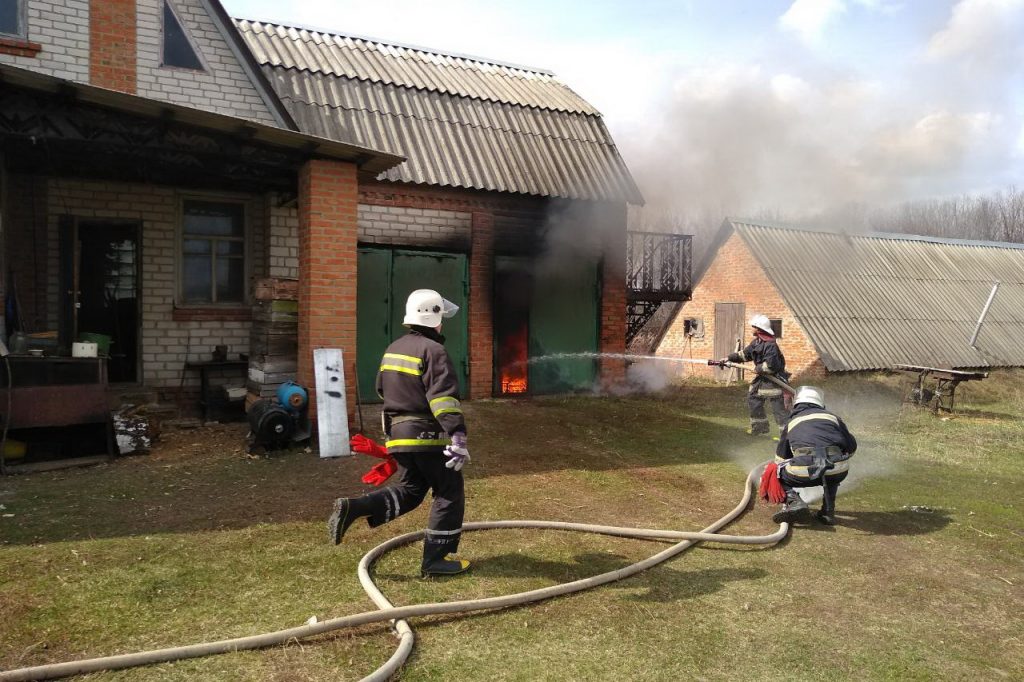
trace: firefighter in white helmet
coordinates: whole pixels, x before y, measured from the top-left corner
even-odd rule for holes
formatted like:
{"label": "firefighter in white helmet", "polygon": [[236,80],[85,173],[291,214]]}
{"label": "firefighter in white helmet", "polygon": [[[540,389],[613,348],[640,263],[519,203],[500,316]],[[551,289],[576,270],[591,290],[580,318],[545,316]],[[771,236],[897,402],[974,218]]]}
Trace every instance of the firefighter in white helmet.
{"label": "firefighter in white helmet", "polygon": [[777,343],[773,329],[767,316],[758,313],[749,320],[754,338],[742,351],[731,353],[726,360],[733,363],[754,362],[756,373],[750,385],[747,399],[750,417],[750,427],[747,432],[752,435],[768,435],[770,428],[765,408],[765,402],[770,403],[776,423],[780,429],[786,424],[787,411],[783,389],[761,375],[771,375],[787,384],[790,375],[786,370],[785,358]]}
{"label": "firefighter in white helmet", "polygon": [[431,491],[433,496],[424,542],[422,565],[422,575],[453,575],[468,570],[469,562],[452,557],[459,547],[465,506],[464,483],[461,469],[470,459],[456,371],[443,343],[445,339],[440,333],[442,320],[454,316],[459,308],[434,290],[420,289],[409,294],[403,323],[410,331],[386,348],[377,377],[377,390],[384,402],[382,415],[387,451],[398,462],[398,483],[358,498],[337,499],[329,523],[330,537],[335,544],[340,543],[346,530],[356,518],[367,517],[370,527],[382,525],[416,508]]}
{"label": "firefighter in white helmet", "polygon": [[777,522],[792,521],[805,514],[808,508],[795,489],[821,485],[823,489],[822,507],[816,514],[817,519],[827,525],[835,525],[835,500],[840,483],[847,477],[849,461],[857,449],[857,442],[841,418],[826,409],[822,391],[812,386],[801,386],[794,399],[794,406],[787,425],[783,429],[776,451],[776,463],[779,481],[786,493],[786,500],[782,510],[772,517]]}

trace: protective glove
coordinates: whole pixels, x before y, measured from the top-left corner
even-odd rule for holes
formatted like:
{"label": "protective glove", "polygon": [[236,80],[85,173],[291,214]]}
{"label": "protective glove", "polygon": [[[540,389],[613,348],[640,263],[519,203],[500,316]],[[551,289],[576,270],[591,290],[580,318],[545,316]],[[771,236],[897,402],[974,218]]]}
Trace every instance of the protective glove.
{"label": "protective glove", "polygon": [[392,458],[384,461],[376,465],[361,478],[363,482],[371,485],[378,486],[382,484],[397,471],[397,462]]}
{"label": "protective glove", "polygon": [[445,456],[449,458],[444,467],[458,471],[460,471],[465,464],[469,462],[471,458],[467,446],[467,438],[464,432],[458,432],[452,435],[451,443],[445,448],[444,452]]}

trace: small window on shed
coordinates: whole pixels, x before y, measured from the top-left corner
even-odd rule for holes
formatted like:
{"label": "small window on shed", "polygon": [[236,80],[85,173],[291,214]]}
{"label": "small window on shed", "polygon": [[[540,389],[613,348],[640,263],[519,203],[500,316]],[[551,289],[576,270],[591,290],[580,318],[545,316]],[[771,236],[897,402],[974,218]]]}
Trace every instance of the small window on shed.
{"label": "small window on shed", "polygon": [[783,327],[781,319],[771,319],[770,322],[775,338],[779,339],[783,338]]}
{"label": "small window on shed", "polygon": [[24,4],[25,0],[0,0],[0,34],[11,36],[24,37],[25,33],[24,10]]}
{"label": "small window on shed", "polygon": [[182,68],[196,70],[205,70],[197,49],[183,24],[179,19],[173,7],[169,1],[165,0],[163,7],[163,33],[162,66]]}

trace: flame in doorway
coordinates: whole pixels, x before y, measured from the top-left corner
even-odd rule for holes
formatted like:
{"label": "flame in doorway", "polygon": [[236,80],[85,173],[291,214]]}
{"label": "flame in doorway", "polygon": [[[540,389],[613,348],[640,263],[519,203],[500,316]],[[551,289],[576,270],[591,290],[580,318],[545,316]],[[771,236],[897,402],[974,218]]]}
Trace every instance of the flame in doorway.
{"label": "flame in doorway", "polygon": [[507,335],[499,348],[499,358],[501,394],[519,394],[526,393],[528,388],[528,327],[524,324],[514,332]]}

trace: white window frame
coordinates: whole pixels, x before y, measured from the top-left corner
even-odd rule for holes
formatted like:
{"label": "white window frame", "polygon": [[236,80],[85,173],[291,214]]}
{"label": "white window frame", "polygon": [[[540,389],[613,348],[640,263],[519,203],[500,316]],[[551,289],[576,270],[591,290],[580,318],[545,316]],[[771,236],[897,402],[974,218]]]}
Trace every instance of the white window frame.
{"label": "white window frame", "polygon": [[0,37],[18,40],[27,40],[28,36],[28,15],[27,8],[28,0],[14,0],[17,4],[17,12],[19,32],[11,33],[0,31]]}
{"label": "white window frame", "polygon": [[[193,192],[178,194],[176,202],[177,210],[174,260],[175,264],[175,308],[184,309],[235,309],[248,306],[250,302],[250,284],[253,265],[253,219],[254,201],[252,196],[226,193],[207,193]],[[184,227],[185,205],[186,201],[196,201],[239,205],[242,209],[243,233],[243,295],[241,300],[222,302],[185,302],[183,293],[184,277],[184,250],[185,231]],[[217,286],[214,280],[212,286]]]}
{"label": "white window frame", "polygon": [[[170,0],[161,0],[159,13],[160,25],[159,68],[188,73],[210,73],[209,65],[201,49],[194,39],[190,30],[174,3]],[[192,48],[202,66],[198,69],[173,65],[164,64],[166,32],[163,9],[164,3],[168,6],[184,33],[185,38]]]}

